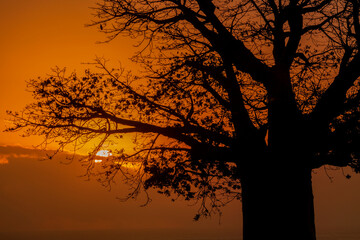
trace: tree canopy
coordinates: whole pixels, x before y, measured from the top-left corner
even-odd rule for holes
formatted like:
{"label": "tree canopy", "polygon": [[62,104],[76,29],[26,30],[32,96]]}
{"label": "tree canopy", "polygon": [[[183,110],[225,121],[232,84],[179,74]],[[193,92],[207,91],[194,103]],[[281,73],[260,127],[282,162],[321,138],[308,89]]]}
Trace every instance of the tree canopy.
{"label": "tree canopy", "polygon": [[[129,134],[134,137],[136,148],[131,154],[120,148],[110,160],[103,162],[102,170],[98,172],[106,182],[120,175],[134,187],[129,197],[135,196],[141,189],[156,188],[163,194],[198,200],[201,204],[200,214],[207,214],[234,198],[240,198],[240,183],[247,174],[256,174],[254,169],[267,168],[272,164],[284,165],[296,168],[314,169],[324,165],[351,166],[356,172],[360,172],[359,123],[360,28],[358,0],[343,1],[327,0],[320,1],[306,0],[263,1],[254,0],[104,0],[98,3],[94,20],[89,26],[96,26],[109,37],[105,40],[115,44],[116,38],[124,35],[138,42],[139,51],[132,59],[145,68],[145,74],[136,75],[108,67],[105,60],[97,59],[94,65],[101,69],[87,72],[81,77],[73,73],[67,76],[64,71],[57,69],[53,75],[29,81],[29,87],[34,92],[35,103],[28,105],[21,113],[10,113],[14,118],[14,127],[9,130],[27,129],[29,135],[43,135],[48,140],[58,140],[61,148],[70,143],[82,144],[94,139],[103,139],[89,158],[89,170],[94,165],[91,160],[106,140]],[[142,165],[137,172],[125,171],[122,163],[131,161]],[[289,158],[289,154],[300,155],[293,161]],[[278,162],[272,161],[276,157]]]}

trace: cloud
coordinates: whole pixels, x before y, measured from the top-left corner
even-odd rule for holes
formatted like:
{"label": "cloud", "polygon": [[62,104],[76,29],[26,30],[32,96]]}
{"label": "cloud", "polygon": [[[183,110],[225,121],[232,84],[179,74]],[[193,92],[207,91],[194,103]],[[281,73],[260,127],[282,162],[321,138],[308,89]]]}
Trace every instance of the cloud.
{"label": "cloud", "polygon": [[54,150],[48,150],[33,148],[28,148],[16,145],[0,145],[0,164],[6,164],[10,163],[12,160],[21,159],[33,159],[46,160],[55,157],[58,160],[65,161],[69,161],[82,156],[66,152],[60,152],[55,155],[56,156],[53,155],[57,152]]}
{"label": "cloud", "polygon": [[26,148],[21,146],[7,145],[0,145],[0,155],[10,155],[17,156],[21,155],[30,156],[40,156],[47,152],[53,152],[55,151],[50,151],[33,148]]}
{"label": "cloud", "polygon": [[29,158],[34,159],[32,158],[40,157],[39,152],[39,150],[33,149],[24,148],[20,146],[8,146],[0,145],[0,165],[10,164],[9,163],[11,158],[12,159],[25,158]]}
{"label": "cloud", "polygon": [[4,164],[8,164],[9,162],[7,158],[5,157],[0,157],[0,165]]}

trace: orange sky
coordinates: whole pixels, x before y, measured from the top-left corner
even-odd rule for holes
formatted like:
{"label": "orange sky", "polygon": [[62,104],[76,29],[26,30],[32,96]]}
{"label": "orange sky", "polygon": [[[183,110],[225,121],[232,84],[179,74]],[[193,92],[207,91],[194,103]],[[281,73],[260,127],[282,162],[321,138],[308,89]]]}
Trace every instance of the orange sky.
{"label": "orange sky", "polygon": [[[0,129],[4,128],[5,109],[20,110],[31,98],[31,94],[25,91],[26,87],[26,80],[51,73],[51,68],[57,66],[67,68],[68,73],[75,70],[80,73],[89,66],[81,63],[91,62],[96,56],[109,58],[114,65],[120,62],[125,68],[134,68],[129,60],[135,50],[131,39],[119,38],[108,44],[99,44],[95,42],[105,40],[105,36],[98,32],[96,28],[84,27],[84,25],[91,22],[91,16],[93,12],[90,8],[96,2],[92,0],[63,1],[59,0],[17,0],[7,1],[1,0],[0,4],[1,18],[0,25],[1,29],[0,48],[1,55],[0,62],[0,99],[1,103],[0,110],[1,125]],[[18,139],[17,135],[0,133],[0,143],[12,144],[17,143],[28,144],[29,140]]]}
{"label": "orange sky", "polygon": [[[19,137],[19,134],[0,132],[0,146],[5,146],[0,149],[0,240],[4,231],[53,230],[102,230],[106,229],[121,230],[115,236],[147,229],[171,229],[178,232],[186,230],[203,237],[226,235],[240,236],[241,217],[240,203],[235,203],[225,211],[226,215],[220,220],[224,223],[219,226],[219,219],[215,217],[196,224],[192,220],[196,212],[196,208],[188,206],[182,202],[174,203],[155,195],[153,203],[145,208],[140,207],[142,202],[119,203],[116,197],[121,191],[121,185],[117,186],[117,190],[109,192],[93,181],[89,182],[77,177],[85,172],[77,163],[70,165],[62,165],[57,162],[40,162],[36,150],[30,151],[26,149],[41,142],[41,138],[32,137],[28,138]],[[50,69],[55,66],[66,67],[69,72],[76,70],[79,74],[86,66],[81,63],[92,61],[96,56],[108,58],[115,65],[119,60],[124,68],[134,68],[128,59],[135,52],[133,39],[118,38],[109,44],[99,44],[95,42],[106,39],[97,29],[83,27],[90,22],[92,10],[88,8],[96,1],[82,0],[14,0],[10,1],[0,0],[0,26],[1,30],[0,47],[0,131],[7,126],[5,110],[19,110],[31,101],[31,94],[26,91],[26,80],[50,73]],[[9,147],[15,145],[19,148]]]}
{"label": "orange sky", "polygon": [[[240,203],[236,202],[226,207],[220,225],[217,217],[197,223],[192,221],[196,208],[187,206],[184,202],[172,202],[155,195],[155,199],[149,207],[139,208],[140,202],[119,203],[115,197],[120,190],[108,192],[95,182],[87,182],[77,177],[83,170],[78,164],[62,165],[57,162],[39,162],[36,151],[26,150],[35,144],[40,142],[40,138],[22,138],[15,134],[0,132],[0,139],[0,155],[0,235],[7,230],[17,231],[24,230],[98,230],[111,229],[123,231],[137,229],[158,229],[167,228],[175,232],[190,233],[201,238],[215,239],[216,236],[226,236],[238,239],[241,229]],[[134,51],[132,39],[119,38],[108,44],[95,44],[106,37],[93,28],[84,28],[85,24],[90,22],[91,14],[89,7],[94,5],[95,0],[0,0],[0,27],[1,31],[0,44],[0,131],[6,126],[5,110],[19,110],[31,100],[31,94],[27,92],[25,80],[46,75],[53,66],[66,67],[69,72],[76,69],[80,73],[86,67],[80,63],[92,61],[96,56],[108,58],[114,63],[121,60],[123,67],[134,68],[128,59]],[[360,176],[355,176],[350,180],[345,179],[340,171],[330,171],[337,176],[332,184],[321,169],[314,177],[314,185],[316,209],[316,218],[319,235],[334,231],[348,231],[353,232],[360,227]],[[9,148],[15,144],[18,148]],[[9,161],[9,165],[2,162]]]}

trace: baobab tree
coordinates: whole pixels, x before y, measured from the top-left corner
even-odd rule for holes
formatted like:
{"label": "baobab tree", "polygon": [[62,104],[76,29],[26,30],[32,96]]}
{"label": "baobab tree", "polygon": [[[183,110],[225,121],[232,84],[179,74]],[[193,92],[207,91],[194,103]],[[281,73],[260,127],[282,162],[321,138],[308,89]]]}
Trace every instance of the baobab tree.
{"label": "baobab tree", "polygon": [[[88,159],[89,174],[96,172],[106,183],[119,176],[133,187],[129,197],[134,197],[142,190],[154,188],[165,195],[200,201],[199,215],[208,215],[233,199],[242,199],[244,239],[316,239],[311,171],[324,165],[349,166],[359,173],[359,107],[360,43],[359,0],[325,0],[321,1],[305,0],[263,1],[255,0],[104,0],[97,4],[94,22],[88,25],[96,26],[107,35],[109,42],[121,36],[133,37],[140,49],[133,59],[145,68],[144,74],[137,76],[107,66],[106,60],[97,59],[95,64],[100,70],[86,72],[82,78],[74,74],[67,75],[59,69],[51,76],[28,81],[36,101],[19,113],[10,113],[14,118],[14,127],[8,130],[27,129],[29,135],[43,135],[48,141],[57,140],[61,148],[69,144],[81,144],[97,139],[102,139]],[[133,136],[136,147],[130,154],[121,148],[97,170],[91,160],[102,144],[110,139],[114,142],[125,134]],[[136,171],[125,167],[130,163],[137,164]]]}

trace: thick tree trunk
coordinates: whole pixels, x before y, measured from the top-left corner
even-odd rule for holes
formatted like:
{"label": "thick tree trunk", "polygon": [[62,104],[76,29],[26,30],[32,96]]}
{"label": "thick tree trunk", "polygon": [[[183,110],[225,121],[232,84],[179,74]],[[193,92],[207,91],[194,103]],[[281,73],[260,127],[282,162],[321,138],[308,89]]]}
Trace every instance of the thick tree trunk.
{"label": "thick tree trunk", "polygon": [[242,198],[243,210],[243,230],[244,240],[263,240],[267,239],[288,240],[316,240],[315,229],[313,197],[311,177],[311,159],[312,153],[308,143],[313,134],[309,129],[303,114],[299,111],[292,88],[290,74],[287,65],[279,65],[273,68],[273,77],[269,80],[272,84],[268,91],[268,145],[265,150],[248,147],[250,152],[239,165],[241,169]]}
{"label": "thick tree trunk", "polygon": [[259,166],[255,171],[243,177],[242,182],[243,226],[243,232],[244,240],[260,240],[265,239],[290,240],[316,240],[315,232],[314,215],[313,198],[311,178],[311,170],[299,170],[295,168],[288,168],[272,166]]}

